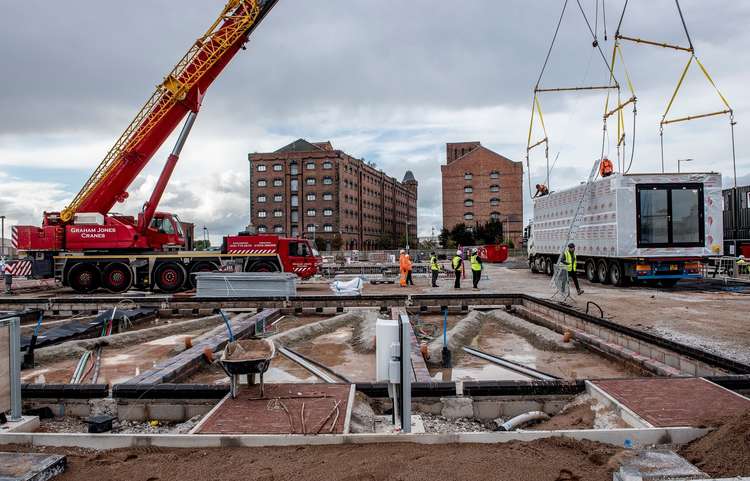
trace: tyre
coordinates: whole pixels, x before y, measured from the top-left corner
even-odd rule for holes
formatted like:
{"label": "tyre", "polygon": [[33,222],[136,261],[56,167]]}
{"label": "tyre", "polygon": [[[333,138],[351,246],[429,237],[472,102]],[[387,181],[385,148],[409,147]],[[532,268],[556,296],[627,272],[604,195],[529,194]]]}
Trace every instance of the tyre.
{"label": "tyre", "polygon": [[545,274],[549,276],[551,278],[554,272],[554,262],[551,257],[545,257],[545,271],[544,269]]}
{"label": "tyre", "polygon": [[255,263],[250,266],[249,272],[275,272],[279,271],[278,267],[274,264],[270,262],[260,261]]}
{"label": "tyre", "polygon": [[609,280],[612,285],[619,287],[626,286],[628,278],[624,275],[623,265],[619,262],[615,261],[609,264]]}
{"label": "tyre", "polygon": [[585,264],[585,274],[588,281],[592,283],[598,283],[599,280],[596,268],[596,262],[592,259],[588,259]]}
{"label": "tyre", "polygon": [[193,274],[204,272],[214,272],[219,270],[217,265],[213,263],[205,261],[203,261],[195,264],[190,270],[190,275],[187,283],[190,288],[196,288],[195,275]]}
{"label": "tyre", "polygon": [[609,275],[609,271],[607,263],[604,259],[600,259],[597,263],[597,276],[600,282],[604,284],[609,284],[610,280]]}
{"label": "tyre", "polygon": [[671,278],[667,279],[660,279],[658,284],[662,287],[667,288],[671,288],[675,286],[679,281],[679,279]]}
{"label": "tyre", "polygon": [[531,257],[528,262],[530,271],[533,273],[538,273],[539,271],[537,267],[536,257]]}
{"label": "tyre", "polygon": [[129,266],[120,262],[110,264],[105,267],[102,273],[102,286],[109,291],[115,293],[121,293],[127,291],[132,286],[133,278],[132,272]]}
{"label": "tyre", "polygon": [[101,280],[101,274],[99,270],[95,265],[86,263],[81,263],[72,267],[69,271],[67,277],[67,284],[73,288],[76,292],[83,293],[89,293],[99,288]]}
{"label": "tyre", "polygon": [[184,268],[180,265],[174,262],[168,262],[158,266],[154,272],[154,284],[162,291],[168,293],[176,292],[182,289],[186,280],[186,273]]}

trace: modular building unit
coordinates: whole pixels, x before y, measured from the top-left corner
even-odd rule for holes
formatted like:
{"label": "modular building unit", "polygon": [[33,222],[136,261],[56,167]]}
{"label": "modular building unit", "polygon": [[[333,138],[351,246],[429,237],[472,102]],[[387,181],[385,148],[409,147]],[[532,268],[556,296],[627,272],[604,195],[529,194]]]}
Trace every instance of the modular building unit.
{"label": "modular building unit", "polygon": [[[679,173],[675,174],[615,174],[592,183],[581,207],[581,218],[569,241],[575,243],[579,269],[583,268],[590,281],[621,284],[630,279],[656,279],[670,285],[682,278],[701,277],[700,261],[707,257],[721,254],[723,240],[721,175],[716,173]],[[572,220],[586,187],[583,183],[577,187],[557,192],[535,199],[533,220],[529,242],[529,259],[531,270],[551,273],[553,266],[565,245]]]}

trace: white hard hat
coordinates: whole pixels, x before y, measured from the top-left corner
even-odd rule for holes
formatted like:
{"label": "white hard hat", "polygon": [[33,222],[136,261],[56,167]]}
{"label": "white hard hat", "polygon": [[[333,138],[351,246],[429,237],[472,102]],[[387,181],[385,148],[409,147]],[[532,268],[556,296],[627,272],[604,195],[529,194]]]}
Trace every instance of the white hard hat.
{"label": "white hard hat", "polygon": [[402,254],[406,252],[404,249],[401,249],[400,252]]}
{"label": "white hard hat", "polygon": [[463,252],[459,249],[458,251],[457,249],[457,255],[461,255],[462,253]]}
{"label": "white hard hat", "polygon": [[739,258],[740,259],[745,259],[745,256],[744,255],[740,255]]}

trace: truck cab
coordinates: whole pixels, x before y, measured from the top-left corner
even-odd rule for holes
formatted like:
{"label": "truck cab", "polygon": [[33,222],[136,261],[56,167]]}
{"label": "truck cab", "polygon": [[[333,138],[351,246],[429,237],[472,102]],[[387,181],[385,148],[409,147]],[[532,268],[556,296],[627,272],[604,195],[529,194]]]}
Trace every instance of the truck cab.
{"label": "truck cab", "polygon": [[172,250],[184,248],[186,241],[185,234],[182,228],[182,223],[176,214],[157,212],[154,216],[147,231],[148,242],[149,246],[158,250]]}
{"label": "truck cab", "polygon": [[280,241],[282,253],[286,251],[286,256],[282,255],[283,259],[285,256],[290,266],[284,270],[297,274],[300,278],[305,279],[312,277],[317,273],[319,268],[322,263],[322,258],[310,240],[298,238],[282,238]]}

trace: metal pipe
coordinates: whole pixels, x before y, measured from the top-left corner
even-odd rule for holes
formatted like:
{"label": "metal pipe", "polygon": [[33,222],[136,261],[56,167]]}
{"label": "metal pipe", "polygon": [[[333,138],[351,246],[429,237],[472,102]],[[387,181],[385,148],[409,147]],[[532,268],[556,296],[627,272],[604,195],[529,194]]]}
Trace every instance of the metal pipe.
{"label": "metal pipe", "polygon": [[668,48],[690,52],[694,52],[693,51],[692,47],[684,47],[677,45],[669,44],[661,42],[657,42],[643,39],[625,36],[617,34],[616,37],[618,39],[625,40],[637,43]]}
{"label": "metal pipe", "polygon": [[291,360],[297,363],[310,372],[327,383],[335,384],[340,381],[330,375],[307,359],[293,351],[280,345],[277,346],[279,352]]}
{"label": "metal pipe", "polygon": [[608,86],[595,86],[573,87],[551,88],[543,88],[535,89],[535,92],[539,93],[548,92],[555,92],[574,91],[597,90],[618,89],[619,87],[615,85]]}
{"label": "metal pipe", "polygon": [[544,380],[546,381],[560,379],[551,375],[523,365],[509,361],[501,357],[493,355],[468,347],[464,347],[463,350],[467,353],[494,363],[502,366],[508,369],[523,375],[539,380]]}
{"label": "metal pipe", "polygon": [[20,370],[21,366],[20,345],[20,316],[9,319],[10,350],[9,359],[9,370],[11,398],[11,412],[10,421],[20,421],[22,418],[21,389]]}

